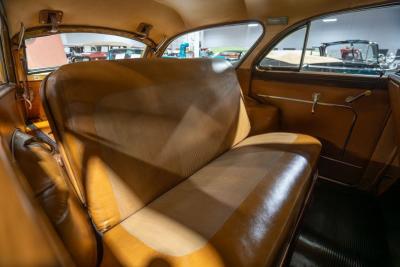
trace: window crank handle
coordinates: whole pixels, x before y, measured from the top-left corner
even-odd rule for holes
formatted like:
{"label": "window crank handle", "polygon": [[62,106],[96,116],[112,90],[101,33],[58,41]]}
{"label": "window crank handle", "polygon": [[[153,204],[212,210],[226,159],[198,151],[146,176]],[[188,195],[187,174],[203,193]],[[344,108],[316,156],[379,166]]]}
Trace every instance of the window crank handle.
{"label": "window crank handle", "polygon": [[312,108],[311,113],[314,114],[315,112],[316,107],[320,98],[320,93],[313,93],[312,95],[312,99],[313,103],[312,104]]}

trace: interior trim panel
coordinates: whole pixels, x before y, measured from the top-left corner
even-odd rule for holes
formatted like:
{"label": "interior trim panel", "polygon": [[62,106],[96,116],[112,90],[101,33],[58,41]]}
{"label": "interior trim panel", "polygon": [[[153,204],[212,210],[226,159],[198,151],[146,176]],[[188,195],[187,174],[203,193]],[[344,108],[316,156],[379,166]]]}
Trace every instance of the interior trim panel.
{"label": "interior trim panel", "polygon": [[267,70],[257,66],[255,71],[253,73],[253,79],[267,80],[282,81],[289,83],[305,83],[315,85],[323,85],[341,87],[350,88],[384,90],[387,88],[388,81],[387,77],[382,77],[362,75],[341,75],[329,73],[302,72],[294,71],[281,71]]}

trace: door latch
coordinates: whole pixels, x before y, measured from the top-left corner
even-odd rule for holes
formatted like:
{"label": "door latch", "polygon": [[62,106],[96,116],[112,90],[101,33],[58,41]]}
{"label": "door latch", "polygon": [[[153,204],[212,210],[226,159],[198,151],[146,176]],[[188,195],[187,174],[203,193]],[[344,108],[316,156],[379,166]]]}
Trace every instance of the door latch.
{"label": "door latch", "polygon": [[315,110],[319,100],[320,100],[320,93],[313,93],[312,96],[312,106],[311,113],[314,114],[315,112]]}

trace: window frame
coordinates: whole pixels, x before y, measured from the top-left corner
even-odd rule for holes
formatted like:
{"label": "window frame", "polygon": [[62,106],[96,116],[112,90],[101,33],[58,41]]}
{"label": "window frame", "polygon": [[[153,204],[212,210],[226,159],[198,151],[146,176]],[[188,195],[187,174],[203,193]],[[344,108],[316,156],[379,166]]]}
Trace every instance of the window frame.
{"label": "window frame", "polygon": [[[355,8],[350,8],[338,11],[330,12],[310,17],[292,25],[282,31],[275,36],[261,51],[255,58],[252,65],[252,69],[257,71],[266,72],[292,72],[304,74],[325,75],[332,75],[362,77],[373,77],[379,78],[384,75],[379,75],[342,73],[334,73],[315,71],[302,71],[303,61],[304,63],[304,57],[307,50],[307,45],[309,36],[309,32],[310,26],[313,21],[331,17],[336,15],[347,14],[353,12],[369,10],[379,8],[391,7],[400,6],[400,3],[396,2],[394,3],[382,4],[378,5],[374,4]],[[303,27],[307,27],[305,35],[303,49],[300,63],[299,67],[294,68],[286,67],[288,68],[278,67],[267,67],[260,65],[262,61],[273,49],[276,45],[292,33],[302,28]]]}
{"label": "window frame", "polygon": [[239,60],[234,69],[238,69],[241,65],[251,53],[258,45],[265,36],[266,30],[264,23],[262,21],[254,19],[249,20],[242,20],[230,22],[211,24],[198,27],[187,30],[174,35],[166,39],[164,42],[160,43],[159,48],[156,50],[155,55],[160,58],[161,58],[170,44],[175,40],[186,34],[192,33],[198,31],[227,26],[232,26],[246,24],[257,23],[262,27],[262,31],[260,35],[253,45],[248,49],[246,54]]}
{"label": "window frame", "polygon": [[8,28],[6,20],[3,14],[0,14],[0,64],[2,64],[2,72],[3,70],[2,76],[4,76],[4,81],[0,81],[0,86],[3,86],[8,84],[14,80],[12,75],[14,74],[13,71],[14,69],[12,63],[12,59],[10,47],[10,41],[8,37]]}
{"label": "window frame", "polygon": [[[257,66],[259,68],[270,71],[277,71],[300,72],[301,68],[302,65],[304,61],[304,57],[306,50],[306,46],[308,41],[308,37],[310,25],[310,21],[306,23],[301,25],[297,27],[292,29],[282,38],[281,38],[276,42],[272,46],[268,51],[261,59],[258,63]],[[287,37],[292,34],[299,30],[303,29],[301,28],[305,28],[305,32],[304,36],[303,45],[299,66],[291,67],[290,66],[286,67],[280,66],[282,67],[272,67],[262,66],[261,63],[264,58],[272,51],[273,51],[274,47],[277,45]]]}

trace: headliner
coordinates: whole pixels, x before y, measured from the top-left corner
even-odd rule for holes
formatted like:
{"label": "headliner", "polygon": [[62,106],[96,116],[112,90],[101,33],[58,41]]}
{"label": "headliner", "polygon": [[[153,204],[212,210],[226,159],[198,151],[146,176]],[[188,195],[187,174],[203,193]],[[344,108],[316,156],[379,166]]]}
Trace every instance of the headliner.
{"label": "headliner", "polygon": [[[250,19],[265,21],[268,16],[288,16],[290,25],[306,18],[320,14],[350,8],[376,3],[383,3],[379,0],[309,0],[305,1],[293,0],[4,0],[11,36],[18,32],[22,21],[26,28],[39,26],[38,15],[40,10],[45,9],[62,10],[64,14],[62,24],[94,26],[111,28],[134,32],[139,23],[146,22],[154,26],[149,36],[157,42],[186,30],[211,24]],[[384,3],[395,1],[385,1]]]}

